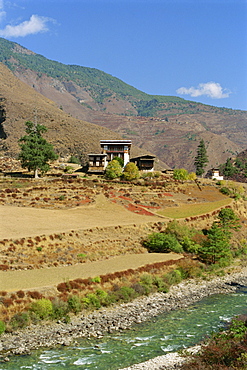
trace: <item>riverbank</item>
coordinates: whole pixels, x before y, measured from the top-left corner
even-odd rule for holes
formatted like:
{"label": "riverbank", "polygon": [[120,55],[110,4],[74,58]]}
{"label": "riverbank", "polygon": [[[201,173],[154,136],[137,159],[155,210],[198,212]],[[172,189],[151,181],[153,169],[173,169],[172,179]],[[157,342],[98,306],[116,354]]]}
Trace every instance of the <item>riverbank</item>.
{"label": "riverbank", "polygon": [[[168,370],[179,369],[182,364],[186,362],[186,357],[181,356],[178,352],[174,352],[161,356],[159,356],[139,364],[134,365],[123,369],[118,369],[121,370]],[[188,349],[186,349],[186,354],[191,354],[191,355],[196,353],[200,350],[201,346],[197,345]]]}
{"label": "riverbank", "polygon": [[[0,338],[0,349],[3,361],[8,356],[20,354],[26,354],[35,349],[42,347],[50,348],[60,345],[69,345],[79,337],[101,337],[106,333],[112,333],[129,328],[131,325],[145,321],[162,313],[186,307],[195,302],[200,300],[204,297],[218,293],[229,293],[235,291],[238,284],[247,285],[247,267],[238,272],[221,277],[218,277],[208,281],[203,280],[199,281],[191,280],[182,282],[176,286],[171,287],[169,293],[157,293],[151,296],[137,299],[130,303],[117,306],[107,309],[102,309],[87,315],[74,316],[69,324],[59,323],[32,325],[24,330],[12,333],[4,333]],[[161,369],[164,364],[149,366],[148,369]],[[138,368],[132,367],[128,369],[146,369],[142,367]]]}

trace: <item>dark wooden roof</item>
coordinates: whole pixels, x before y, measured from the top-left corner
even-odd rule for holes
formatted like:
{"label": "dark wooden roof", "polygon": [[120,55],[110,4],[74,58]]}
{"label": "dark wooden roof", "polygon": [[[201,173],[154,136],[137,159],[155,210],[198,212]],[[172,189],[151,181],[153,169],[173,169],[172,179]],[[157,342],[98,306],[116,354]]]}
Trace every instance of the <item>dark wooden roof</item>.
{"label": "dark wooden roof", "polygon": [[131,160],[146,159],[152,159],[156,158],[156,156],[148,155],[140,155],[142,156],[132,157],[131,156]]}

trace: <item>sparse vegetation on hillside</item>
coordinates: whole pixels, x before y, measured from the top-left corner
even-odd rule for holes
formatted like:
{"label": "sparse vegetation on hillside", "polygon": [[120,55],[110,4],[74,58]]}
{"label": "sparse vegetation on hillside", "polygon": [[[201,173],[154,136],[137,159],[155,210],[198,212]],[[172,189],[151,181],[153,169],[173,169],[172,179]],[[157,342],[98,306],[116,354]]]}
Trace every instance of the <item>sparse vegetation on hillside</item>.
{"label": "sparse vegetation on hillside", "polygon": [[[29,69],[38,73],[40,77],[44,74],[64,82],[74,81],[79,86],[84,87],[90,94],[96,102],[102,104],[104,100],[116,95],[116,96],[125,100],[129,100],[133,105],[137,101],[142,100],[143,103],[138,103],[138,107],[139,113],[145,112],[145,104],[154,106],[152,102],[158,100],[152,96],[145,93],[104,72],[94,68],[84,67],[76,65],[67,65],[54,61],[48,59],[41,55],[33,53],[13,42],[0,38],[0,62],[4,63],[9,68],[14,71],[18,67]],[[176,97],[161,97],[160,95],[159,100],[164,102],[168,101],[185,103],[184,99]],[[152,103],[144,103],[149,101],[150,99]],[[141,108],[142,104],[144,104],[144,108]],[[148,114],[150,117],[150,112]]]}
{"label": "sparse vegetation on hillside", "polygon": [[224,164],[220,165],[220,170],[224,176],[224,177],[241,182],[247,182],[247,150],[245,150],[237,155],[235,158],[228,158]]}

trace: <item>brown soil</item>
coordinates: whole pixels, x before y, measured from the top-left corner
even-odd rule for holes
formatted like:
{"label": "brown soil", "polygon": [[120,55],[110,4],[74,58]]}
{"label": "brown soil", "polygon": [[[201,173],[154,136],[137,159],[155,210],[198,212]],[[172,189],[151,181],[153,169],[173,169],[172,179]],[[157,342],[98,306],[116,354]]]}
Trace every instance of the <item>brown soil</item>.
{"label": "brown soil", "polygon": [[[120,225],[139,224],[143,224],[150,221],[150,217],[143,215],[136,215],[135,213],[129,212],[123,207],[110,201],[102,194],[97,196],[95,205],[83,206],[75,208],[62,210],[58,210],[30,208],[9,206],[0,206],[0,214],[1,222],[0,239],[9,238],[17,238],[29,236],[33,236],[58,232],[64,232],[76,229],[86,229],[98,227],[104,227]],[[151,221],[159,221],[162,219],[156,215]]]}

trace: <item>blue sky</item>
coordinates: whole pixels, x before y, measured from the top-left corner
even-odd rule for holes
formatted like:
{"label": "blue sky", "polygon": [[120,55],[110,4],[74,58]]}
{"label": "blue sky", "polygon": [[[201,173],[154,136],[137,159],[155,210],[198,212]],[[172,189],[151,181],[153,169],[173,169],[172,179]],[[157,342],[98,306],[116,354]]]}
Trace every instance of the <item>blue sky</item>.
{"label": "blue sky", "polygon": [[149,94],[180,96],[186,99],[216,106],[247,110],[247,0],[12,0],[0,0],[0,36],[16,42],[29,49],[50,59],[67,64],[75,64],[100,69]]}

